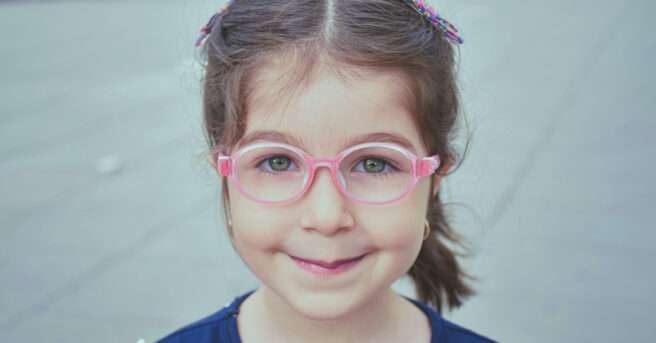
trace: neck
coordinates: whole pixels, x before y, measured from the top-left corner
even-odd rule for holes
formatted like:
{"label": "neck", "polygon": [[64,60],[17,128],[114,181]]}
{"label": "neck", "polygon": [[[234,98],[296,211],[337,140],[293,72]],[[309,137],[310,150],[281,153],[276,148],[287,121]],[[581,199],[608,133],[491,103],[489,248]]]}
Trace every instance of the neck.
{"label": "neck", "polygon": [[[353,342],[382,341],[378,338],[388,336],[395,328],[395,323],[399,324],[398,311],[407,301],[389,288],[374,296],[366,303],[354,310],[342,316],[328,320],[316,320],[305,317],[294,310],[287,302],[265,286],[263,286],[244,301],[241,309],[250,313],[243,313],[245,318],[252,318],[247,322],[256,323],[259,331],[268,337],[268,341],[277,341],[274,337],[286,342]],[[246,323],[243,323],[249,327],[254,327]],[[242,336],[245,336],[246,332],[242,332]]]}

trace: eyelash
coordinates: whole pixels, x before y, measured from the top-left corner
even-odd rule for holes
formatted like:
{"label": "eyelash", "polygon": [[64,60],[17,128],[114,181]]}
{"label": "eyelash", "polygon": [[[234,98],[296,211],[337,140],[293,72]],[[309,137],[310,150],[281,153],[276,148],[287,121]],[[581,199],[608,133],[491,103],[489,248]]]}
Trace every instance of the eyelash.
{"label": "eyelash", "polygon": [[[293,158],[287,156],[281,155],[274,155],[267,157],[260,160],[255,165],[258,171],[263,174],[272,175],[280,175],[291,170],[295,170],[298,169],[298,165]],[[281,157],[286,158],[290,160],[290,168],[287,170],[281,172],[277,172],[272,170],[268,167],[268,163],[271,159],[277,157]]]}
{"label": "eyelash", "polygon": [[[385,176],[399,171],[399,168],[389,161],[384,158],[373,156],[367,156],[362,158],[355,164],[354,168],[358,168],[357,167],[362,165],[366,159],[376,159],[381,161],[386,164],[385,165],[386,169],[379,173],[367,173],[367,172],[363,170],[359,170],[357,171],[362,172],[375,176]],[[364,167],[361,168],[364,169]]]}
{"label": "eyelash", "polygon": [[[298,169],[298,163],[292,158],[287,156],[279,155],[274,155],[259,160],[255,165],[258,171],[263,174],[272,175],[280,175],[284,173],[289,171],[293,171]],[[381,161],[385,164],[385,168],[382,172],[378,173],[370,173],[365,171],[363,166],[361,170],[356,171],[370,175],[368,176],[381,177],[388,176],[393,173],[399,172],[401,170],[391,162],[386,159],[381,157],[371,156],[367,156],[358,160],[352,169],[362,166],[366,159],[376,159]],[[282,157],[286,158],[290,160],[290,167],[288,170],[277,172],[269,168],[268,163],[271,159],[276,157]]]}

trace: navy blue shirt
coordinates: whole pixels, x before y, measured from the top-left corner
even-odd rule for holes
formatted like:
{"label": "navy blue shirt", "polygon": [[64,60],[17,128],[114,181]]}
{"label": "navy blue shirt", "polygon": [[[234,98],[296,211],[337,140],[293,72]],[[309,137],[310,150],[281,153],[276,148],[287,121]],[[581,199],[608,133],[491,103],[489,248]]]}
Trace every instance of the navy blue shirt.
{"label": "navy blue shirt", "polygon": [[[251,291],[237,298],[229,305],[212,315],[208,317],[186,326],[163,338],[157,343],[241,343],[237,325],[237,317],[240,303],[255,291]],[[442,318],[436,311],[424,304],[413,299],[407,298],[423,311],[428,316],[432,329],[432,334],[431,343],[489,343],[494,341],[452,323]]]}

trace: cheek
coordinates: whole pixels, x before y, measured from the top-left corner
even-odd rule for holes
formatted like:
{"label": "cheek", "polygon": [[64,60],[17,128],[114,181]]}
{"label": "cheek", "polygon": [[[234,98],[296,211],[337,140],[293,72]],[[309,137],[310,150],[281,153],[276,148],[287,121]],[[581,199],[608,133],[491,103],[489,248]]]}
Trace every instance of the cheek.
{"label": "cheek", "polygon": [[380,207],[366,216],[367,220],[365,226],[370,230],[369,235],[378,251],[378,265],[381,272],[380,277],[390,284],[406,273],[414,263],[420,251],[423,242],[424,224],[426,216],[430,182],[420,182],[414,190],[406,197],[396,203]]}
{"label": "cheek", "polygon": [[414,249],[418,250],[421,245],[424,229],[424,222],[426,217],[430,183],[426,182],[427,178],[423,178],[417,185],[412,192],[398,202],[389,205],[377,207],[370,207],[368,215],[362,217],[365,227],[371,228],[372,234],[377,244],[382,247],[386,247],[393,250]]}
{"label": "cheek", "polygon": [[238,251],[242,254],[247,249],[260,251],[273,250],[280,246],[284,233],[287,228],[292,227],[289,222],[289,216],[283,215],[287,212],[281,210],[274,206],[257,203],[245,197],[230,183],[229,188],[230,202],[229,206],[232,225],[233,238]]}

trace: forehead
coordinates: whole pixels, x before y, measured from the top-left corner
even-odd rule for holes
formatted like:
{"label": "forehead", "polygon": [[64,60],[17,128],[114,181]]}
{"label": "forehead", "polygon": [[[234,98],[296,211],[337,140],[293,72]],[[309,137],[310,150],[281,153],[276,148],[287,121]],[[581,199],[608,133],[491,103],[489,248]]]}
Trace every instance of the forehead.
{"label": "forehead", "polygon": [[247,98],[245,132],[239,146],[247,145],[255,139],[264,137],[293,144],[316,156],[331,156],[356,143],[367,141],[388,141],[404,146],[417,155],[424,155],[425,151],[408,105],[410,94],[407,80],[401,72],[357,69],[339,70],[332,66],[320,65],[312,70],[311,75],[298,75],[292,63],[276,60],[259,69],[249,82],[250,89]]}

